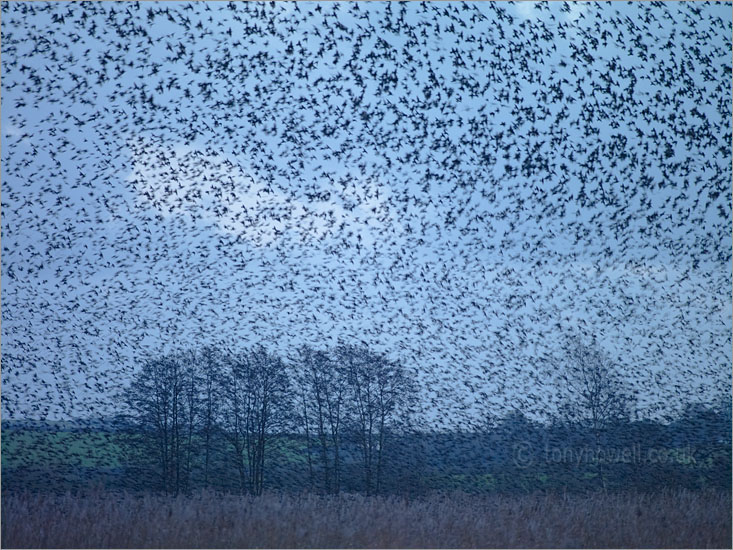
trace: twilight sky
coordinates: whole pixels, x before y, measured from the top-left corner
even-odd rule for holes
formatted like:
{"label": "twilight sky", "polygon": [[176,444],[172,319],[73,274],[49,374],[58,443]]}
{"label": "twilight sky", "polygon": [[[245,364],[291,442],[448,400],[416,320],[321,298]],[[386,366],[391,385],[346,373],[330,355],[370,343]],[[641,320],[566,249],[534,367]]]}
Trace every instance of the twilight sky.
{"label": "twilight sky", "polygon": [[420,381],[424,414],[441,424],[469,427],[480,414],[517,408],[539,416],[551,409],[558,392],[552,382],[565,336],[576,334],[596,341],[638,392],[641,415],[666,414],[684,400],[708,400],[731,390],[731,3],[452,3],[44,3],[2,3],[2,417],[93,416],[109,412],[109,397],[149,355],[211,343],[240,347],[261,343],[285,355],[304,341],[318,347],[360,342],[402,360]]}

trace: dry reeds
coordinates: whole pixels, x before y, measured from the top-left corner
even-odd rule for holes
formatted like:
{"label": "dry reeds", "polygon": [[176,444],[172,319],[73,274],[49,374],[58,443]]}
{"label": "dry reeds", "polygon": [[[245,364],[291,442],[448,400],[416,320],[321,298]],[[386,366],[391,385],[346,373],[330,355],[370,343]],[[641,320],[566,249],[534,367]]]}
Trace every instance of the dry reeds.
{"label": "dry reeds", "polygon": [[654,494],[630,493],[581,495],[471,496],[461,494],[436,496],[410,501],[393,497],[290,495],[269,495],[249,497],[203,493],[188,497],[97,493],[83,496],[28,494],[4,494],[2,498],[2,547],[7,548],[249,548],[254,547],[283,548],[376,547],[388,548],[547,547],[665,547],[731,547],[731,495],[727,492],[672,491]]}

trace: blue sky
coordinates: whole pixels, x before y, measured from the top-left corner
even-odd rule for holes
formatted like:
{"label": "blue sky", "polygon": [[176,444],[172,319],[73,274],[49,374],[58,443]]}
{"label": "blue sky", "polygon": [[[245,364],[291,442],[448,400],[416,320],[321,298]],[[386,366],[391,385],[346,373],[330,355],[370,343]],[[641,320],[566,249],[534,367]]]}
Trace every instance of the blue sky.
{"label": "blue sky", "polygon": [[552,381],[565,334],[592,335],[638,390],[642,414],[660,414],[684,399],[705,399],[730,390],[731,336],[731,3],[298,3],[269,4],[182,3],[2,4],[2,369],[3,415],[85,416],[108,410],[108,395],[127,381],[146,355],[222,340],[235,347],[262,342],[284,354],[304,341],[317,346],[362,341],[403,361],[421,382],[425,415],[466,426],[483,413],[517,408],[542,416],[558,396]]}

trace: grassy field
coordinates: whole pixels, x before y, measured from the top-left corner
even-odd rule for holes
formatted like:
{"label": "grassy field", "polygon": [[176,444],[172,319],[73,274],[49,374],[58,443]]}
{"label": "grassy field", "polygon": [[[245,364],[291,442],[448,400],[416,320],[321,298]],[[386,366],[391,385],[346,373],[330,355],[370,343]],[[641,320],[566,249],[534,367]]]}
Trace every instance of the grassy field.
{"label": "grassy field", "polygon": [[[11,429],[3,428],[2,433],[2,466],[7,468],[34,467],[74,466],[106,468],[123,466],[123,448],[127,435],[117,432],[91,431],[65,431],[21,429]],[[292,438],[280,437],[273,440],[268,449],[269,455],[279,457],[291,463],[305,464],[307,460],[305,453],[305,444]]]}
{"label": "grassy field", "polygon": [[629,493],[580,495],[470,496],[458,493],[411,501],[398,498],[351,496],[334,497],[270,495],[255,498],[202,493],[188,497],[97,493],[84,496],[4,493],[2,499],[2,548],[164,548],[324,548],[335,547],[434,548],[601,547],[731,548],[731,496],[729,492],[670,491],[653,494]]}
{"label": "grassy field", "polygon": [[65,465],[93,468],[117,467],[121,466],[121,435],[112,433],[97,431],[88,431],[82,432],[64,431],[24,430],[2,429],[2,466],[6,468],[31,467],[49,467]]}

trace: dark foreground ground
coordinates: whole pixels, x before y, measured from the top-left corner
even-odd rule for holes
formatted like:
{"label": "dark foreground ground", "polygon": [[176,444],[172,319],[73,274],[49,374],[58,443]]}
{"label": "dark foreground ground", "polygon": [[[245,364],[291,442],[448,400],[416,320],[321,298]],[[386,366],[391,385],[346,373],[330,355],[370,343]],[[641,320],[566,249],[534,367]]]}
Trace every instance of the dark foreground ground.
{"label": "dark foreground ground", "polygon": [[272,495],[257,497],[224,496],[207,493],[178,498],[101,492],[83,496],[39,494],[2,494],[2,548],[289,548],[366,547],[399,548],[518,547],[596,547],[731,548],[731,492],[672,491],[653,494],[628,493],[581,495],[471,496],[460,494],[435,496],[411,501],[399,498],[352,496],[333,497]]}

